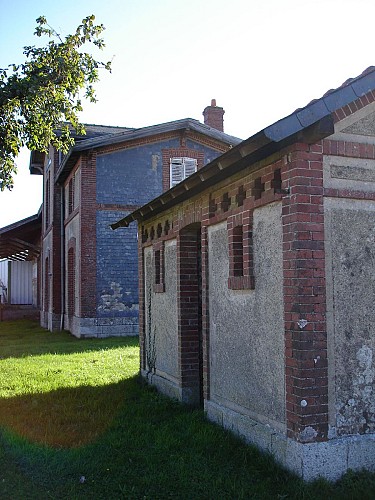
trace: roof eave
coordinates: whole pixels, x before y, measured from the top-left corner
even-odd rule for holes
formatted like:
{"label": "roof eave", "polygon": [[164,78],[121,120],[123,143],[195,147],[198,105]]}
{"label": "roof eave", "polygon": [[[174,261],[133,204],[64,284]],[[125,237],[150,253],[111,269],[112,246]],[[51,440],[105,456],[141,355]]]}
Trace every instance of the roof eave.
{"label": "roof eave", "polygon": [[192,130],[201,134],[207,135],[213,139],[217,140],[230,146],[235,146],[241,143],[241,139],[226,134],[215,130],[192,119],[183,119],[178,121],[131,130],[98,138],[83,140],[73,146],[64,158],[56,174],[56,182],[61,183],[67,178],[71,170],[74,166],[79,157],[80,153],[108,145],[117,144],[148,136],[157,136],[166,132],[180,132],[186,130]]}
{"label": "roof eave", "polygon": [[287,123],[283,123],[283,135],[278,131],[278,141],[273,139],[274,131],[269,127],[244,141],[219,157],[174,187],[122,219],[111,225],[114,230],[122,227],[126,227],[134,221],[144,221],[180,202],[203,191],[212,185],[269,156],[281,150],[295,142],[313,143],[332,134],[334,130],[332,114],[327,114],[306,128],[297,127],[294,121],[289,123],[289,129]]}

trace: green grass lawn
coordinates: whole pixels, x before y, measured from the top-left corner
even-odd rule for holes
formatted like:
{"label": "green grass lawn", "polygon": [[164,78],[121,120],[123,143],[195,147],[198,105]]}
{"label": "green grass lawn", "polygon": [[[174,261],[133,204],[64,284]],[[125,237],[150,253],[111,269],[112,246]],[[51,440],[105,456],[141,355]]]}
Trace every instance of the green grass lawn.
{"label": "green grass lawn", "polygon": [[307,484],[279,468],[271,458],[246,445],[224,430],[208,422],[201,410],[194,410],[163,397],[141,383],[137,375],[139,366],[137,339],[129,338],[79,340],[66,333],[47,333],[32,321],[0,323],[0,499],[7,499],[203,499],[375,499],[375,475],[367,473],[349,473],[339,482],[333,485],[322,480]]}

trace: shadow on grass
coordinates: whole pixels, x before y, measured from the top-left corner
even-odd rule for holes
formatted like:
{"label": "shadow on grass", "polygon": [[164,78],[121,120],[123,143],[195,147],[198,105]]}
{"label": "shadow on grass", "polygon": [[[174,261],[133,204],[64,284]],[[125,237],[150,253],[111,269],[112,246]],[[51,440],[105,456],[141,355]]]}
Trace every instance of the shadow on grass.
{"label": "shadow on grass", "polygon": [[81,386],[73,388],[63,388],[45,393],[39,393],[7,398],[0,398],[0,426],[7,429],[32,442],[54,447],[78,447],[91,442],[108,429],[121,407],[127,404],[134,399],[134,395],[139,389],[136,377],[124,379],[117,383],[100,386]]}
{"label": "shadow on grass", "polygon": [[[348,474],[335,486],[321,480],[309,485],[278,467],[270,457],[245,444],[225,430],[206,421],[203,411],[195,410],[161,396],[154,390],[141,384],[136,375],[116,383],[100,386],[82,386],[0,400],[0,481],[0,498],[143,499],[269,499],[375,499],[375,476],[367,473]],[[70,353],[114,347],[113,340],[123,346],[138,339],[78,340],[67,333],[51,333],[29,324],[23,326],[22,332],[0,329],[0,351],[8,338],[10,344],[8,357],[15,354],[10,351],[17,346],[19,357],[50,352]],[[4,490],[2,478],[17,486]],[[53,347],[53,339],[58,339]]]}
{"label": "shadow on grass", "polygon": [[[51,425],[65,425],[58,420],[65,404],[77,412],[77,422],[81,418],[80,401],[84,398],[97,400],[82,424],[65,421],[67,432],[72,432],[71,436],[78,436],[100,413],[104,417],[102,431],[86,445],[72,448],[58,448],[30,443],[11,432],[0,432],[0,450],[3,454],[6,468],[6,459],[17,466],[17,474],[30,489],[31,482],[36,491],[43,493],[42,498],[149,499],[241,499],[290,499],[372,499],[375,492],[375,475],[349,474],[336,486],[323,481],[307,484],[277,466],[271,458],[246,445],[228,432],[206,420],[203,411],[192,409],[159,395],[154,390],[140,383],[137,376],[112,386],[107,386],[103,392],[97,388],[85,388],[57,391],[37,398],[35,407],[55,404],[54,399],[58,398],[62,406],[51,409],[48,415]],[[23,421],[32,424],[39,414],[37,410],[27,410],[28,406],[33,405],[32,398],[14,398],[15,410],[28,412]],[[122,394],[122,401],[115,412],[108,413],[104,406],[112,406],[113,393]],[[34,498],[26,495],[19,498]]]}
{"label": "shadow on grass", "polygon": [[0,322],[0,359],[42,355],[45,354],[69,354],[103,350],[104,349],[112,349],[117,347],[134,346],[138,345],[138,337],[126,337],[92,338],[78,339],[69,332],[65,331],[57,332],[51,332],[41,327],[36,321],[26,320],[16,320],[18,321]]}

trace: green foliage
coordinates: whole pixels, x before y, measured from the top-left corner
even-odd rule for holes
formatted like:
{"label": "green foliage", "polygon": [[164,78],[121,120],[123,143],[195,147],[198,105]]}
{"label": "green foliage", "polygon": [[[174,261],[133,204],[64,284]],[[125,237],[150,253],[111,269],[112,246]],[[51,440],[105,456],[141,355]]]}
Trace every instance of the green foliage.
{"label": "green foliage", "polygon": [[15,159],[24,145],[31,149],[47,153],[50,143],[65,154],[74,143],[70,131],[72,127],[79,135],[84,134],[84,127],[79,123],[78,114],[82,109],[82,96],[92,102],[96,102],[94,85],[99,79],[99,69],[103,68],[110,71],[111,67],[110,62],[101,62],[82,50],[83,45],[91,43],[100,49],[104,48],[104,41],[100,36],[104,29],[104,25],[94,25],[95,15],[84,18],[73,34],[62,39],[60,35],[48,25],[45,17],[41,16],[36,20],[37,26],[34,34],[38,37],[48,36],[49,42],[44,47],[28,46],[24,47],[25,62],[19,65],[11,64],[5,69],[0,69],[0,190],[13,188],[13,176],[16,172]]}

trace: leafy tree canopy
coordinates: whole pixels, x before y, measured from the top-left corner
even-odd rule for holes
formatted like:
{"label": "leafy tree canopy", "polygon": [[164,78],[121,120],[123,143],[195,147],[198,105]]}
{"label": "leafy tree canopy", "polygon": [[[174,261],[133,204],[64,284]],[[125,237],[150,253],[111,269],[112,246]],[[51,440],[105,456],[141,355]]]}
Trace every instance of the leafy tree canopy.
{"label": "leafy tree canopy", "polygon": [[46,36],[50,39],[44,47],[28,46],[24,47],[25,62],[19,65],[11,64],[5,69],[0,69],[0,190],[13,188],[13,176],[16,172],[15,159],[24,145],[31,150],[47,152],[50,143],[65,154],[74,143],[69,130],[74,129],[77,134],[84,134],[84,127],[79,123],[78,114],[82,110],[81,95],[91,102],[96,102],[94,85],[99,79],[99,69],[103,68],[110,71],[110,62],[99,62],[90,54],[82,50],[82,46],[91,43],[101,49],[105,46],[101,34],[105,28],[101,25],[94,25],[95,15],[84,18],[73,34],[62,39],[60,35],[48,25],[46,18],[42,16],[36,20],[37,25],[34,34],[39,37]]}

